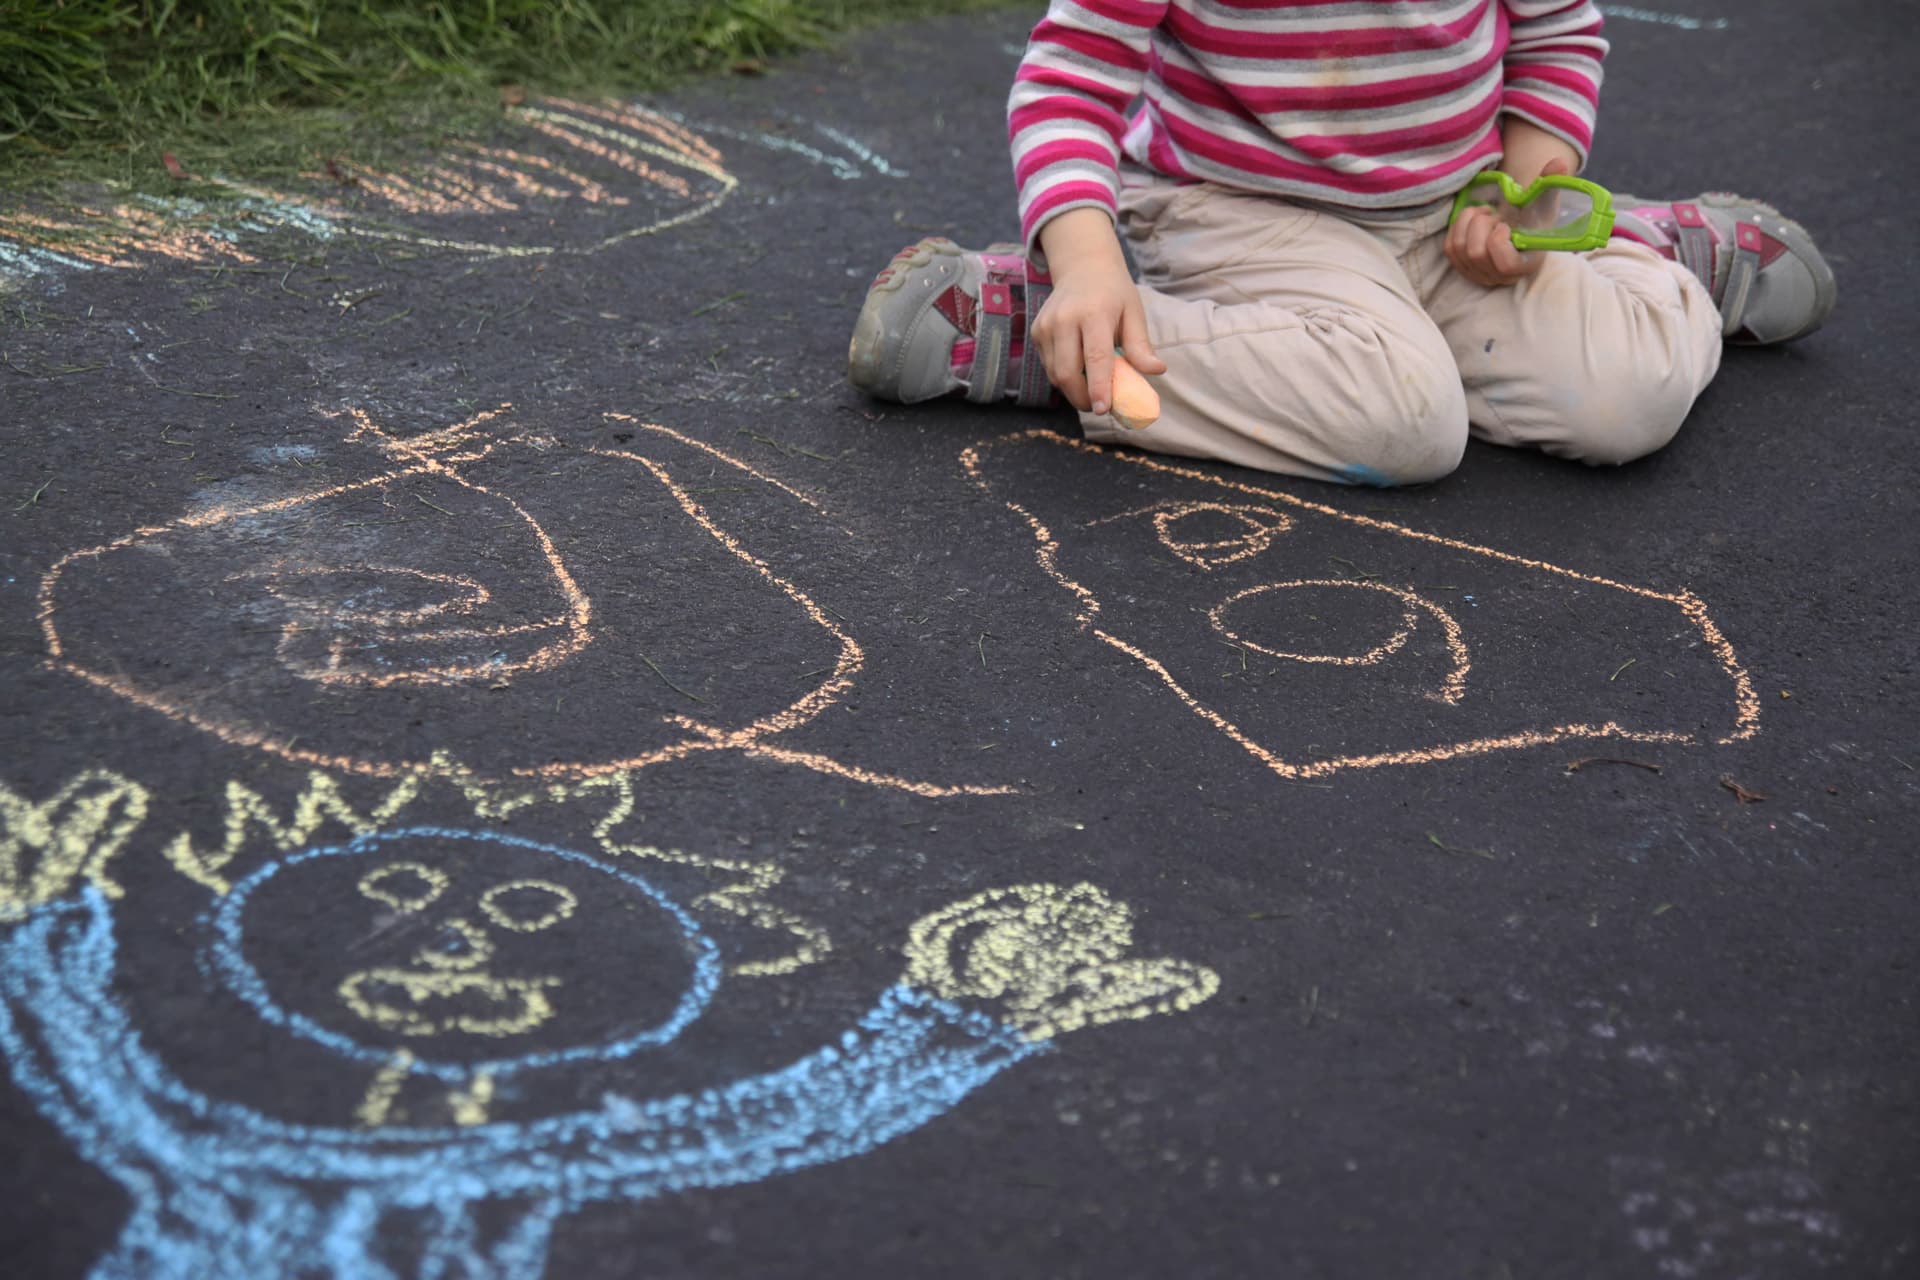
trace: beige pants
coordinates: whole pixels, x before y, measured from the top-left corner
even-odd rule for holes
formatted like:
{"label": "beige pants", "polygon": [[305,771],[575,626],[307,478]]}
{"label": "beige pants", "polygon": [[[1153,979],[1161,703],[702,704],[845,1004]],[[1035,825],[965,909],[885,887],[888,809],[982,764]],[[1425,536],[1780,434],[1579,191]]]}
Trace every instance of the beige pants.
{"label": "beige pants", "polygon": [[1131,176],[1121,195],[1121,226],[1136,260],[1151,340],[1170,369],[1157,380],[1164,415],[1144,432],[1125,431],[1105,417],[1080,416],[1086,437],[1319,479],[1371,484],[1412,484],[1442,477],[1458,466],[1469,433],[1496,444],[1533,447],[1588,463],[1623,463],[1665,446],[1719,366],[1721,321],[1707,291],[1690,273],[1639,246],[1618,240],[1591,255],[1551,254],[1539,273],[1512,288],[1483,289],[1453,271],[1443,253],[1447,208],[1378,214],[1310,207],[1204,184],[1179,185]]}

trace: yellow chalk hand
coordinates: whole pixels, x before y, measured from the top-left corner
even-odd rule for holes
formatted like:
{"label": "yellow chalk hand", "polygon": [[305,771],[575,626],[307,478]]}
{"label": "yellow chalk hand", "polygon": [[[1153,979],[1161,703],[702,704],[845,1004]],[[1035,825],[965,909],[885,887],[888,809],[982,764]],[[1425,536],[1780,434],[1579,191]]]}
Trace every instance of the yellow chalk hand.
{"label": "yellow chalk hand", "polygon": [[0,783],[0,921],[23,918],[32,909],[60,897],[85,878],[111,897],[119,897],[122,889],[107,875],[104,867],[146,817],[149,795],[145,788],[114,772],[95,768],[77,775],[48,800],[36,804]]}
{"label": "yellow chalk hand", "polygon": [[1184,1010],[1204,1001],[1218,989],[1218,976],[1201,966],[1169,958],[1125,959],[1131,940],[1131,910],[1089,883],[1066,888],[1044,884],[995,889],[949,906],[917,922],[909,933],[907,982],[945,998],[987,1000],[999,1005],[1000,1016],[1036,1040],[1093,1025]]}

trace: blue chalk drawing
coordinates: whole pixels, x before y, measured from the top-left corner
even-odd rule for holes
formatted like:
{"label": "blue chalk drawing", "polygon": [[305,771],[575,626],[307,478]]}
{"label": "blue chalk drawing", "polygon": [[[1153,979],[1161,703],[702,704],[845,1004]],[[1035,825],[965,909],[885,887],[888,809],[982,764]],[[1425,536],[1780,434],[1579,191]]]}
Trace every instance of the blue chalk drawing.
{"label": "blue chalk drawing", "polygon": [[245,958],[242,943],[244,911],[254,891],[280,873],[316,859],[365,856],[393,844],[422,839],[451,843],[470,841],[521,849],[562,859],[610,877],[662,907],[680,928],[694,963],[694,977],[673,1012],[661,1024],[604,1045],[587,1045],[482,1062],[439,1062],[415,1058],[410,1071],[458,1083],[483,1073],[497,1078],[528,1069],[587,1060],[613,1060],[672,1040],[707,1007],[722,975],[718,949],[686,910],[668,899],[643,880],[583,854],[495,832],[422,827],[366,834],[343,846],[312,849],[265,866],[235,885],[209,917],[214,938],[207,951],[211,969],[265,1021],[321,1044],[346,1057],[377,1066],[389,1065],[394,1056],[392,1048],[361,1044],[275,1002],[259,974]]}
{"label": "blue chalk drawing", "polygon": [[[582,1206],[748,1182],[860,1154],[938,1117],[1007,1067],[1046,1049],[1044,1042],[906,983],[896,984],[842,1037],[783,1068],[702,1091],[634,1099],[619,1091],[645,1079],[624,1060],[675,1035],[706,1005],[717,977],[710,946],[688,917],[645,883],[595,863],[669,909],[696,961],[691,987],[665,1023],[612,1044],[486,1065],[522,1074],[559,1061],[603,1061],[607,1072],[601,1105],[529,1120],[467,1126],[350,1128],[291,1123],[190,1089],[153,1053],[111,991],[117,962],[113,904],[93,885],[37,910],[0,940],[0,1043],[19,1086],[85,1157],[123,1185],[134,1205],[120,1238],[91,1274],[104,1280],[245,1280],[294,1274],[349,1280],[500,1280],[541,1275],[557,1218]],[[298,854],[253,875],[211,917],[215,967],[263,1017],[362,1061],[362,1046],[297,1024],[260,991],[244,962],[223,955],[248,893],[277,871],[313,858],[363,855],[401,837],[490,840],[589,864],[583,855],[497,835],[424,828]]]}

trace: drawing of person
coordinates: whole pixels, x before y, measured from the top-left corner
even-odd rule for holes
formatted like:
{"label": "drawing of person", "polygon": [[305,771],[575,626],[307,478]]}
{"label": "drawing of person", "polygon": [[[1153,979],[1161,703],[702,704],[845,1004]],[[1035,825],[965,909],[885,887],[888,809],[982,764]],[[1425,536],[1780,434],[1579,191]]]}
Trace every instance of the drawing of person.
{"label": "drawing of person", "polygon": [[494,883],[458,916],[470,929],[425,929],[415,941],[450,932],[447,967],[419,960],[420,971],[477,972],[497,958],[494,934],[535,935],[557,926],[590,878],[610,879],[653,904],[651,931],[680,955],[679,995],[664,1014],[650,1007],[597,1043],[554,1044],[486,1063],[408,1058],[403,1070],[453,1078],[485,1071],[528,1079],[564,1060],[599,1071],[600,1102],[528,1120],[356,1127],[293,1123],[191,1088],[148,1046],[113,990],[118,961],[114,906],[96,884],[39,907],[0,938],[0,1043],[18,1085],[87,1159],[117,1179],[134,1202],[121,1236],[93,1270],[95,1277],[194,1280],[304,1274],[387,1280],[413,1275],[466,1280],[530,1280],[544,1271],[553,1223],[583,1205],[743,1183],[862,1153],[930,1122],[1011,1065],[1047,1049],[1051,1036],[1090,1024],[1191,1008],[1218,987],[1211,972],[1178,960],[1130,958],[1131,914],[1092,886],[1023,886],[981,894],[926,917],[909,931],[907,973],[838,1037],[783,1067],[706,1088],[654,1097],[628,1095],[640,1073],[627,1060],[673,1039],[708,1006],[720,981],[718,953],[690,916],[639,878],[567,850],[497,833],[414,828],[305,851],[264,867],[236,885],[208,916],[208,970],[270,1022],[352,1058],[386,1053],[280,1004],[265,961],[248,952],[250,907],[267,906],[280,877],[327,870],[354,873],[363,898],[415,918],[451,894],[444,867],[478,865],[495,846],[517,859],[549,859],[551,875]]}

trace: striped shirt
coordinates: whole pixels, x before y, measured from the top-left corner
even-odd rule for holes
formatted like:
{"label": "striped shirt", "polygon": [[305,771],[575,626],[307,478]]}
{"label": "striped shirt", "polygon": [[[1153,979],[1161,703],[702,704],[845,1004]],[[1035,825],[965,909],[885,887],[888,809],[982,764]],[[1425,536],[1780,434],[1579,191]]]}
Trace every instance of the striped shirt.
{"label": "striped shirt", "polygon": [[1024,236],[1031,247],[1041,224],[1067,209],[1086,206],[1115,210],[1121,158],[1177,180],[1205,180],[1238,189],[1369,209],[1419,205],[1453,193],[1471,175],[1499,160],[1501,112],[1527,120],[1572,144],[1584,161],[1591,142],[1606,44],[1591,0],[1054,0],[1033,32],[1009,101],[1009,127]]}

